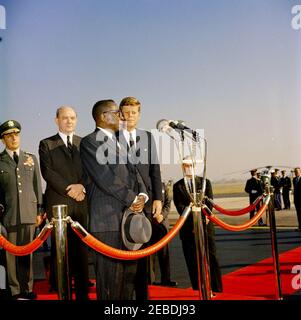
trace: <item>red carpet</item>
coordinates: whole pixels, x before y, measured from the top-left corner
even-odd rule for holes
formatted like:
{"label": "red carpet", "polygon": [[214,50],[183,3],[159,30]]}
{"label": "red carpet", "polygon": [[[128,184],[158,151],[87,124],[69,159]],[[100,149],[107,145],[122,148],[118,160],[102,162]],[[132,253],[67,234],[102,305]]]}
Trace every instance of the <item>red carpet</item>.
{"label": "red carpet", "polygon": [[[273,269],[273,262],[272,258],[268,258],[257,263],[243,268],[223,276],[223,280],[224,292],[216,294],[215,300],[274,300],[276,291],[275,282],[275,277]],[[292,278],[296,275],[291,273],[293,265],[301,265],[301,247],[283,253],[279,256],[281,269],[282,292],[284,296],[291,295],[297,291],[291,287]],[[198,300],[198,292],[194,291],[190,288],[185,289],[154,286],[149,286],[149,296],[150,300]],[[48,286],[46,280],[41,281],[36,281],[34,290],[38,295],[38,300],[57,300],[57,294],[48,292]],[[89,298],[95,301],[96,297],[95,287],[90,289]]]}

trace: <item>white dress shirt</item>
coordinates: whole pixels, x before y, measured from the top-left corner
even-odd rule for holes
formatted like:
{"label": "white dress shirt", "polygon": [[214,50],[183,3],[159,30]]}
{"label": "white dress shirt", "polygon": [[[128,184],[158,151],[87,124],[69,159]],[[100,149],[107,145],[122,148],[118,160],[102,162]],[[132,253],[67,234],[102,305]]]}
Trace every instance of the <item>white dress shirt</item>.
{"label": "white dress shirt", "polygon": [[19,157],[20,153],[20,148],[17,149],[13,151],[6,148],[6,151],[12,159],[14,159],[13,156],[14,152],[16,152]]}
{"label": "white dress shirt", "polygon": [[130,146],[130,134],[132,135],[134,143],[135,149],[136,147],[136,129],[134,129],[134,130],[130,132],[125,129],[123,129],[123,134],[125,138],[128,145]]}
{"label": "white dress shirt", "polygon": [[73,144],[73,137],[74,133],[73,132],[69,134],[68,135],[63,133],[59,131],[58,133],[62,139],[64,143],[66,146],[67,147],[68,147],[67,140],[67,136],[71,137],[70,138],[70,143]]}

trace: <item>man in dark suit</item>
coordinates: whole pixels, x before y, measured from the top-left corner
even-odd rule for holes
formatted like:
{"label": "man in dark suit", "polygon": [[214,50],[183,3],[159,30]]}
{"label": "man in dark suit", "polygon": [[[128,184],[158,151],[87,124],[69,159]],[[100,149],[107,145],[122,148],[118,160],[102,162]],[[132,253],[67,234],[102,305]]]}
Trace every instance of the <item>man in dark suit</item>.
{"label": "man in dark suit", "polygon": [[278,175],[279,169],[274,169],[276,170],[271,170],[271,184],[274,188],[274,204],[275,210],[280,210],[282,209],[281,200],[281,187],[280,178]]}
{"label": "man in dark suit", "polygon": [[[92,113],[96,126],[96,130],[82,139],[80,150],[85,176],[85,185],[87,192],[89,207],[89,229],[93,236],[112,247],[120,249],[125,249],[122,239],[120,230],[123,213],[126,208],[130,208],[134,212],[138,214],[143,210],[145,202],[147,202],[148,198],[144,184],[135,166],[127,162],[127,153],[119,143],[116,138],[115,133],[119,128],[119,111],[116,103],[112,100],[100,100],[93,107]],[[101,300],[130,300],[134,299],[134,283],[137,265],[137,261],[125,261],[111,258],[95,252],[94,257],[94,263],[96,279],[97,298]]]}
{"label": "man in dark suit", "polygon": [[282,194],[284,206],[284,209],[290,209],[290,199],[289,195],[291,188],[291,179],[287,176],[286,175],[286,171],[284,170],[281,171],[282,176],[280,179],[280,184],[282,188]]}
{"label": "man in dark suit", "polygon": [[[164,218],[162,214],[162,184],[160,168],[154,138],[150,132],[137,128],[137,126],[141,116],[141,103],[136,97],[126,97],[121,100],[119,108],[122,118],[124,121],[124,128],[119,132],[118,139],[121,144],[128,150],[128,157],[130,162],[135,165],[143,180],[150,198],[146,204],[144,210],[147,217],[154,223],[161,223]],[[149,257],[138,260],[137,279],[136,287],[137,295],[138,300],[147,300],[148,296],[148,286],[150,274],[150,261]]]}
{"label": "man in dark suit", "polygon": [[[150,263],[151,271],[150,269],[151,284],[165,286],[176,287],[178,282],[171,280],[170,268],[169,247],[170,246],[166,245],[160,250],[156,253],[150,256]],[[160,223],[153,219],[152,228],[152,233],[151,244],[157,243],[159,241],[168,233],[169,229],[169,224],[168,215],[170,211],[171,204],[172,198],[165,183],[162,183],[162,205],[163,203],[162,209],[163,221]],[[161,282],[155,282],[156,272],[156,267],[155,269],[156,261],[156,257],[158,257],[161,278]]]}
{"label": "man in dark suit", "polygon": [[298,167],[294,169],[295,177],[293,178],[294,196],[294,202],[297,214],[298,224],[298,231],[301,231],[301,171],[300,167]]}
{"label": "man in dark suit", "polygon": [[[35,227],[41,223],[43,218],[41,179],[37,159],[33,154],[26,152],[20,149],[20,137],[21,125],[16,121],[10,120],[3,123],[0,127],[0,134],[2,141],[5,145],[5,149],[0,155],[0,203],[4,205],[3,224],[6,229],[8,241],[16,245],[24,245],[29,243],[33,240]],[[33,285],[32,254],[21,257],[6,252],[8,282],[13,299],[36,299],[36,294],[32,291]]]}
{"label": "man in dark suit", "polygon": [[[257,178],[256,174],[257,170],[255,169],[251,170],[250,169],[251,177],[251,178],[247,180],[245,187],[245,192],[249,194],[249,201],[251,205],[257,198],[263,194],[263,189],[262,185],[261,180]],[[263,219],[261,217],[258,222],[259,227],[260,226],[264,225]],[[252,219],[255,213],[255,209],[250,212],[250,219]],[[257,210],[259,209],[260,205],[261,204],[259,204],[256,209]]]}
{"label": "man in dark suit", "polygon": [[[193,290],[198,290],[198,278],[197,263],[195,241],[194,237],[193,218],[192,214],[190,214],[184,224],[180,231],[180,237],[182,244],[184,255],[190,278]],[[185,208],[190,204],[191,200],[190,196],[185,186],[185,179],[189,189],[190,193],[192,193],[192,172],[191,170],[192,166],[190,157],[185,157],[183,165],[183,169],[185,174],[185,177],[174,184],[173,189],[173,200],[179,214],[182,214]],[[221,273],[217,257],[215,242],[215,233],[214,224],[204,219],[203,223],[206,227],[208,243],[209,259],[211,282],[211,287],[213,292],[222,292],[222,282]],[[206,178],[206,185],[205,194],[208,198],[213,199],[212,187],[210,181]],[[196,177],[196,191],[201,190],[202,186],[202,178],[197,176]],[[212,206],[210,202],[206,201],[208,208],[212,209]]]}
{"label": "man in dark suit", "polygon": [[[79,149],[81,138],[74,134],[77,122],[77,115],[73,108],[64,106],[57,110],[55,121],[58,127],[58,133],[41,141],[39,147],[40,163],[42,175],[47,184],[45,192],[46,210],[49,221],[52,217],[52,206],[60,204],[68,205],[68,214],[73,220],[78,222],[85,227],[87,223],[87,205],[82,177],[82,168]],[[70,286],[73,276],[74,280],[75,291],[77,300],[88,300],[88,261],[87,248],[68,225],[68,248],[70,272]],[[52,289],[56,290],[56,261],[55,240],[53,234],[51,246],[51,260],[50,283]]]}

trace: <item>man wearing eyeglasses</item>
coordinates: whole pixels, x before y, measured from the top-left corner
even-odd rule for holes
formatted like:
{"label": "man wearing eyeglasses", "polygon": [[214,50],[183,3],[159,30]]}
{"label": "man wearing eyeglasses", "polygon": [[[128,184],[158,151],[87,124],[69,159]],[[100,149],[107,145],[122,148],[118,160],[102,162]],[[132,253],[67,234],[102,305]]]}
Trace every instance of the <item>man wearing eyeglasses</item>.
{"label": "man wearing eyeglasses", "polygon": [[[85,176],[84,180],[89,204],[89,230],[94,237],[112,247],[125,250],[121,235],[121,223],[124,210],[129,207],[134,213],[140,213],[148,199],[143,181],[134,166],[127,162],[127,156],[126,152],[116,139],[115,133],[119,128],[119,110],[114,100],[100,100],[93,107],[92,113],[96,126],[96,130],[82,139],[80,150]],[[94,266],[96,277],[97,300],[133,300],[135,296],[134,283],[137,265],[137,261],[125,261],[111,258],[94,251]]]}

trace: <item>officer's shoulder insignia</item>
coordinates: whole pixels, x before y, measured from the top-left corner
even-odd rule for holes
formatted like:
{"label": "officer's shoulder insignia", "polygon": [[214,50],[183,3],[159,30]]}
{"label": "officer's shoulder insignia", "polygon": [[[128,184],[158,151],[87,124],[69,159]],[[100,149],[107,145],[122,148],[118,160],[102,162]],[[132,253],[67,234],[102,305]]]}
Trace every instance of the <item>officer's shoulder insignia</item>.
{"label": "officer's shoulder insignia", "polygon": [[35,155],[34,154],[27,151],[24,151],[25,154],[31,156]]}
{"label": "officer's shoulder insignia", "polygon": [[24,161],[24,165],[29,166],[29,167],[34,166],[34,162],[33,158],[34,154],[29,152],[24,151],[24,153],[27,158],[25,162]]}

